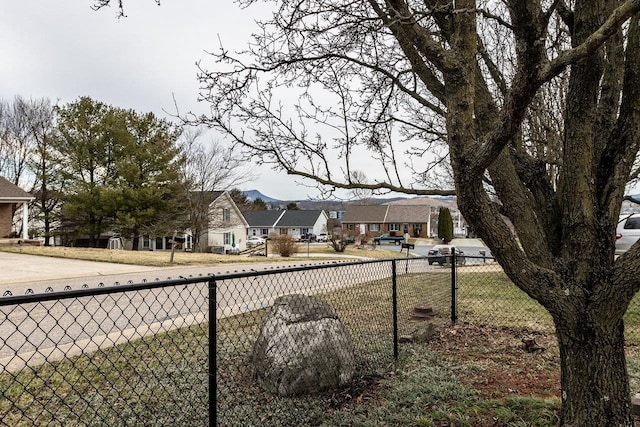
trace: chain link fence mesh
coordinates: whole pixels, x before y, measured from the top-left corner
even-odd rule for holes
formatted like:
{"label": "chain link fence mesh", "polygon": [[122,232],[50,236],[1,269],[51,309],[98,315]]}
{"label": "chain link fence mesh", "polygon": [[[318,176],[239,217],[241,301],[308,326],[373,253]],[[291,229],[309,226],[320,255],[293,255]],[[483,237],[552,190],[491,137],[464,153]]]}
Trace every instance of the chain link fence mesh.
{"label": "chain link fence mesh", "polygon": [[0,426],[155,425],[206,425],[209,419],[208,402],[208,300],[206,283],[166,284],[151,284],[142,286],[160,286],[149,289],[127,290],[128,286],[116,286],[0,299]]}
{"label": "chain link fence mesh", "polygon": [[[299,424],[320,424],[324,411],[330,410],[340,393],[357,393],[359,386],[392,370],[398,354],[402,357],[403,338],[412,336],[423,324],[445,324],[457,316],[457,321],[553,334],[553,323],[545,310],[516,287],[492,259],[467,257],[462,265],[431,265],[428,258],[325,263],[321,265],[237,273],[150,283],[132,284],[0,298],[0,426],[141,425],[213,425],[214,398],[217,426]],[[352,337],[356,365],[353,385],[345,390],[297,398],[280,398],[262,389],[257,383],[250,356],[264,321],[277,297],[290,294],[311,295],[332,307]],[[627,342],[637,345],[640,338],[640,301],[635,298],[626,314]],[[211,340],[209,318],[215,312],[215,343]],[[213,373],[209,366],[215,363],[215,390],[210,390]]]}

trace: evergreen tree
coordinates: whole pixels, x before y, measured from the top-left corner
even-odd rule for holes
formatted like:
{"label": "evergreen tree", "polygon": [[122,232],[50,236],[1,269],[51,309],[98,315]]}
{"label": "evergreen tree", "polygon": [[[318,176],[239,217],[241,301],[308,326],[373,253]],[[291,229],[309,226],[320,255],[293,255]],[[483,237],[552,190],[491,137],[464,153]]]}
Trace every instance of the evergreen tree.
{"label": "evergreen tree", "polygon": [[116,177],[116,190],[120,196],[115,215],[115,225],[124,237],[133,238],[133,250],[137,250],[140,236],[153,230],[155,234],[169,234],[174,230],[185,228],[186,209],[184,205],[184,187],[181,182],[181,170],[183,158],[176,144],[178,133],[167,121],[159,119],[152,113],[140,114],[133,111],[118,110],[113,113],[118,116],[116,154],[114,160]]}
{"label": "evergreen tree", "polygon": [[156,118],[152,113],[142,114],[109,106],[84,96],[77,101],[59,109],[59,151],[64,161],[64,174],[69,183],[69,190],[64,197],[63,214],[65,225],[77,234],[88,234],[90,246],[96,246],[100,235],[106,231],[119,231],[122,235],[133,239],[133,250],[137,249],[138,237],[145,231],[153,230],[153,234],[165,234],[183,226],[181,219],[185,212],[180,202],[185,199],[181,178],[182,154],[176,143],[177,133],[168,122]]}
{"label": "evergreen tree", "polygon": [[453,239],[453,222],[451,214],[449,208],[444,207],[440,209],[440,212],[438,218],[438,238],[448,243]]}
{"label": "evergreen tree", "polygon": [[229,194],[240,211],[244,212],[245,211],[252,210],[252,203],[243,191],[237,188],[234,188],[229,191]]}
{"label": "evergreen tree", "polygon": [[253,201],[251,210],[261,211],[264,210],[268,210],[269,208],[265,202],[262,198],[257,198]]}
{"label": "evergreen tree", "polygon": [[75,231],[76,235],[89,235],[89,246],[96,247],[99,236],[113,224],[117,195],[113,187],[115,177],[113,160],[114,144],[113,132],[108,129],[107,115],[110,108],[106,105],[83,96],[77,101],[57,109],[58,115],[59,144],[58,149],[64,162],[63,176],[69,184],[65,193],[62,211],[64,227]]}

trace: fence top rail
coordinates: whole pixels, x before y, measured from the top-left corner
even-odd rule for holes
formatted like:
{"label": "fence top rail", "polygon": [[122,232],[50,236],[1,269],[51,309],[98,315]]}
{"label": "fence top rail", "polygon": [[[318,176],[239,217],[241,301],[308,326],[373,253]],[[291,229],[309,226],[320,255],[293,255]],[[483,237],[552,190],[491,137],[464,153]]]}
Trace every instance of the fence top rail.
{"label": "fence top rail", "polygon": [[[101,284],[96,287],[88,287],[84,285],[79,289],[72,289],[67,286],[63,291],[55,291],[50,288],[42,293],[34,293],[28,289],[26,294],[0,296],[0,307],[23,304],[51,301],[102,295],[155,289],[176,286],[183,286],[200,283],[207,283],[211,286],[215,286],[216,281],[296,272],[312,270],[319,270],[340,267],[346,267],[356,265],[391,263],[399,259],[375,259],[371,260],[343,261],[333,261],[315,265],[304,265],[289,267],[260,270],[246,270],[230,273],[210,274],[193,277],[181,277],[174,279],[148,281],[137,283],[117,284],[106,286]],[[413,260],[420,258],[407,258]]]}
{"label": "fence top rail", "polygon": [[207,282],[214,276],[209,275],[195,277],[164,280],[157,280],[137,283],[117,284],[106,286],[100,286],[91,288],[85,287],[78,289],[70,289],[59,291],[46,291],[43,293],[28,293],[21,295],[0,296],[0,307],[11,305],[50,301],[84,297],[145,290]]}

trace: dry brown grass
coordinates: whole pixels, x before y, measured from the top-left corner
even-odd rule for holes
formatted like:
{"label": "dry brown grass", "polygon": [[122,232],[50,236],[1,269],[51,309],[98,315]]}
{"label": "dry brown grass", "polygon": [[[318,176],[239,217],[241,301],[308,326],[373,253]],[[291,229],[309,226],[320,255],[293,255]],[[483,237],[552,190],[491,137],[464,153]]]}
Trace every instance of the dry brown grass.
{"label": "dry brown grass", "polygon": [[[293,258],[274,256],[270,253],[269,257],[261,256],[237,255],[222,255],[206,253],[192,253],[180,251],[175,251],[173,263],[170,262],[170,251],[139,251],[86,248],[53,247],[35,246],[8,246],[0,248],[1,251],[53,257],[126,264],[163,267],[168,266],[191,265],[214,265],[228,263],[249,263],[287,261]],[[343,259],[347,257],[382,258],[390,258],[404,255],[396,251],[392,251],[366,248],[348,247],[344,253],[337,253],[326,245],[312,245],[300,244],[298,256],[312,260]]]}

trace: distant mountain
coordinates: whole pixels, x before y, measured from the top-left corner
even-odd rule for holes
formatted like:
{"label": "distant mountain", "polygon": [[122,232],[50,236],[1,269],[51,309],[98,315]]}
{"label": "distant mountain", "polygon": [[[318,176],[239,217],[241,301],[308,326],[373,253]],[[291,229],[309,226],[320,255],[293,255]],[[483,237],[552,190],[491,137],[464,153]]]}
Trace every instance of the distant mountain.
{"label": "distant mountain", "polygon": [[246,190],[248,191],[243,191],[243,192],[249,200],[253,201],[258,198],[262,199],[266,204],[277,203],[275,204],[283,203],[283,201],[269,197],[261,193],[260,191],[256,190]]}
{"label": "distant mountain", "polygon": [[[285,209],[289,201],[297,204],[298,208],[305,210],[345,211],[348,205],[359,204],[363,204],[374,205],[408,200],[410,199],[405,197],[383,198],[371,198],[365,201],[320,200],[316,199],[298,200],[287,200],[285,201],[272,198],[263,194],[257,190],[248,190],[243,192],[251,202],[259,197],[273,209]],[[436,197],[433,198],[443,201],[455,201],[455,197],[451,196],[447,197]]]}

